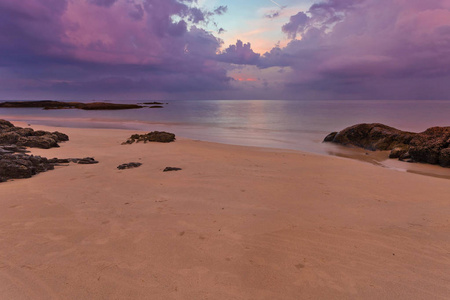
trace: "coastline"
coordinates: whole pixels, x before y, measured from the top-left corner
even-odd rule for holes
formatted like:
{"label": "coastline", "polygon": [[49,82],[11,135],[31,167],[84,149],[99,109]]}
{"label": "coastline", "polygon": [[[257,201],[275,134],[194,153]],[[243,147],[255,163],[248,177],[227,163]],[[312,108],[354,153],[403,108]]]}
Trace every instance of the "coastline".
{"label": "coastline", "polygon": [[[56,128],[63,131],[69,128],[95,130],[99,129],[128,130],[134,132],[148,132],[148,127],[152,130],[163,131],[167,130],[175,133],[187,139],[230,145],[259,148],[265,148],[274,151],[279,151],[308,153],[325,156],[337,157],[356,160],[382,167],[399,171],[440,178],[450,179],[450,169],[434,165],[419,163],[412,163],[402,162],[388,158],[390,152],[382,151],[371,151],[360,148],[329,143],[323,143],[323,138],[327,135],[326,131],[320,133],[302,133],[303,141],[298,144],[289,144],[284,140],[267,142],[262,140],[253,140],[248,136],[238,138],[225,136],[219,137],[224,133],[218,132],[219,138],[215,137],[211,132],[208,134],[202,133],[201,126],[192,124],[167,123],[133,120],[119,120],[104,118],[76,118],[34,117],[26,116],[27,122],[23,121],[24,117],[17,115],[2,115],[0,119],[4,118],[11,121],[19,126],[26,127],[37,127],[42,126],[52,128]],[[69,126],[61,126],[66,123],[72,124]]]}
{"label": "coastline", "polygon": [[[1,184],[0,217],[2,243],[0,243],[0,290],[3,297],[10,299],[136,299],[140,298],[165,299],[295,299],[299,297],[319,299],[407,299],[444,298],[450,294],[450,262],[448,258],[450,224],[448,218],[450,210],[448,180],[392,170],[354,160],[287,150],[228,145],[180,138],[174,143],[121,145],[134,131],[114,129],[97,129],[57,128],[71,137],[59,149],[31,149],[33,154],[57,158],[94,156],[99,165],[76,165],[62,166],[29,179],[9,181]],[[133,161],[142,162],[141,168],[117,171],[117,165]],[[161,172],[167,166],[183,168],[177,172]],[[50,127],[33,125],[34,129],[54,130]]]}

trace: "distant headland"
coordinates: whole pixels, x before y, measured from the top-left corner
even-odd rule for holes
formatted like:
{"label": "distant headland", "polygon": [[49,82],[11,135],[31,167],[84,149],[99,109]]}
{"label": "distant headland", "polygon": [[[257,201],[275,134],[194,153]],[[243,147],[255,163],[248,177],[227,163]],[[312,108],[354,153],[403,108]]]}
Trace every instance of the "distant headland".
{"label": "distant headland", "polygon": [[113,110],[134,109],[138,109],[146,107],[148,106],[133,104],[124,104],[101,102],[84,103],[80,102],[70,102],[47,100],[42,100],[40,101],[14,101],[0,102],[0,108],[41,108],[49,110],[50,109],[71,109],[94,110]]}

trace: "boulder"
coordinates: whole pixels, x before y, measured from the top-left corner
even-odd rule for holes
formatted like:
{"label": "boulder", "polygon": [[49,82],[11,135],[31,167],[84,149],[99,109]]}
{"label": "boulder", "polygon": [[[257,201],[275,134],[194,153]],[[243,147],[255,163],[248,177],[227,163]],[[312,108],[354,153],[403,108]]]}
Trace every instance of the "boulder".
{"label": "boulder", "polygon": [[58,132],[49,132],[41,130],[36,131],[31,128],[23,128],[14,126],[13,124],[5,120],[0,120],[0,145],[13,145],[48,149],[54,147],[59,147],[58,142],[68,141],[70,139],[66,134]]}
{"label": "boulder", "polygon": [[432,127],[421,133],[415,133],[403,131],[378,123],[371,124],[358,124],[347,128],[337,133],[333,132],[325,137],[324,142],[331,142],[346,145],[359,147],[374,151],[377,150],[391,150],[389,158],[397,158],[404,161],[417,162],[436,164],[446,167],[450,167],[449,157],[450,137],[450,127]]}
{"label": "boulder", "polygon": [[59,146],[56,140],[52,137],[48,135],[44,135],[40,136],[36,136],[20,137],[16,143],[19,146],[34,147],[36,148],[49,149],[53,147],[59,147]]}
{"label": "boulder", "polygon": [[145,142],[143,143],[152,142],[156,142],[167,143],[175,141],[175,134],[167,132],[165,132],[154,131],[146,134],[141,135],[137,134],[132,135],[128,140],[122,143],[123,144],[131,144],[139,142]]}
{"label": "boulder", "polygon": [[42,157],[24,154],[5,154],[0,156],[0,182],[15,178],[28,178],[41,172],[54,169],[54,165],[51,163],[49,163],[47,159]]}

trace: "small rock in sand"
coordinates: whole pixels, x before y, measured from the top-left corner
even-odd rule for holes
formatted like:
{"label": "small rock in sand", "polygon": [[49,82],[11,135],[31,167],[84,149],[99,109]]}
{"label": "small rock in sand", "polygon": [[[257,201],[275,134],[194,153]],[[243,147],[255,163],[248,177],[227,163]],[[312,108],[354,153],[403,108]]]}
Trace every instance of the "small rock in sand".
{"label": "small rock in sand", "polygon": [[128,163],[122,164],[117,167],[117,169],[121,170],[126,169],[134,168],[138,167],[142,165],[142,163],[135,162],[132,162]]}
{"label": "small rock in sand", "polygon": [[174,171],[178,171],[183,169],[176,167],[167,167],[163,170],[163,172]]}

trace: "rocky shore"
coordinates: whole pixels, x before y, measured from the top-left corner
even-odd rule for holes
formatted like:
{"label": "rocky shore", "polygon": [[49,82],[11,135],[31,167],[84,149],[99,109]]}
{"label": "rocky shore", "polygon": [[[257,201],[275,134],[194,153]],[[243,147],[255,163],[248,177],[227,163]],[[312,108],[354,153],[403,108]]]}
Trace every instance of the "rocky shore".
{"label": "rocky shore", "polygon": [[57,131],[51,132],[38,130],[37,132],[31,128],[24,128],[15,126],[7,120],[0,120],[0,183],[12,179],[28,178],[39,173],[54,169],[55,165],[66,164],[71,162],[79,164],[94,164],[99,162],[90,157],[82,158],[76,158],[60,159],[56,158],[48,159],[44,157],[26,154],[29,152],[26,147],[30,147],[46,149],[56,147],[60,147],[58,143],[68,141],[69,137],[65,134]]}
{"label": "rocky shore", "polygon": [[28,178],[38,173],[53,169],[58,162],[57,160],[51,161],[44,157],[25,154],[27,151],[25,147],[34,147],[48,149],[54,147],[59,147],[58,143],[70,140],[68,136],[59,132],[35,131],[30,128],[25,128],[17,127],[8,121],[4,120],[0,120],[0,182],[16,178]]}
{"label": "rocky shore", "polygon": [[432,127],[420,133],[407,132],[382,124],[377,123],[367,124],[363,123],[348,127],[338,132],[333,132],[324,138],[324,142],[331,142],[343,145],[360,147],[371,151],[382,150],[390,150],[389,158],[397,158],[402,161],[411,162],[418,162],[439,165],[443,167],[450,167],[450,127]]}

